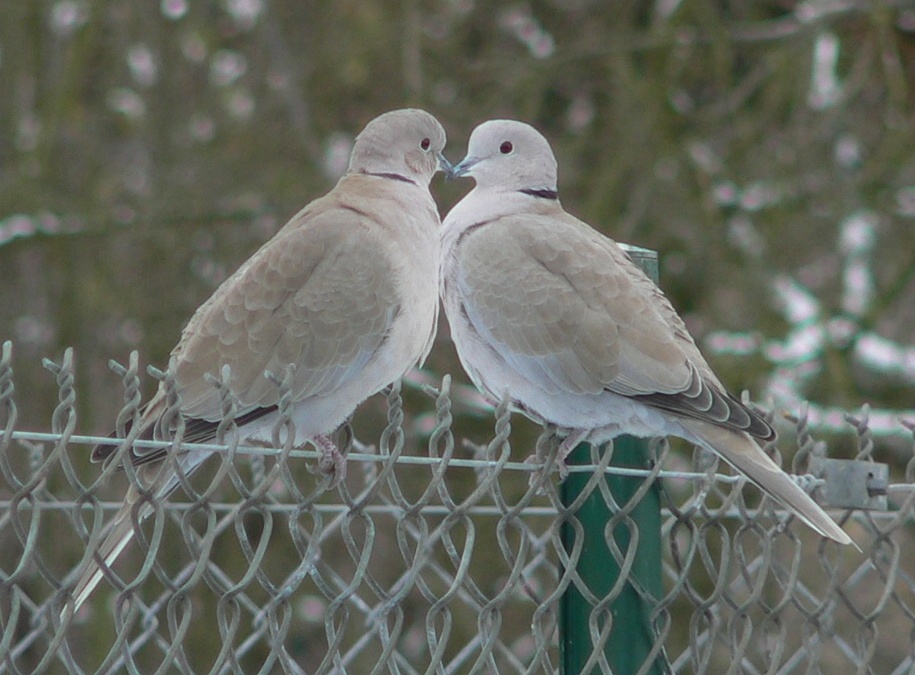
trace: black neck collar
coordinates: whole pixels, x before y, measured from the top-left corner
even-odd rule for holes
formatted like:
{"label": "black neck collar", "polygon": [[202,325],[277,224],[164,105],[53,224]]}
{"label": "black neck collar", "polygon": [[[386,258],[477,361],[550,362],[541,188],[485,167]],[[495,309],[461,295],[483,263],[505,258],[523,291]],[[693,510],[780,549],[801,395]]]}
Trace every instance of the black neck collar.
{"label": "black neck collar", "polygon": [[538,198],[550,200],[558,200],[558,193],[556,190],[543,188],[541,189],[530,188],[528,189],[521,189],[520,192],[524,194]]}
{"label": "black neck collar", "polygon": [[415,181],[399,174],[385,172],[377,173],[365,171],[362,171],[363,174],[378,177],[397,181],[404,182],[416,185]]}

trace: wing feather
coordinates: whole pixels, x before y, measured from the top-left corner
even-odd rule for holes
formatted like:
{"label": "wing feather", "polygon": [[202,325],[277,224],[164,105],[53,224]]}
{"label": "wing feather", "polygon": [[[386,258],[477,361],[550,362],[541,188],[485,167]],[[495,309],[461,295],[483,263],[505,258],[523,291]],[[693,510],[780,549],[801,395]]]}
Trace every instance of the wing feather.
{"label": "wing feather", "polygon": [[218,392],[203,377],[204,373],[218,374],[225,363],[231,367],[231,387],[240,402],[241,413],[277,403],[277,388],[263,376],[265,371],[280,373],[290,362],[296,365],[293,393],[295,400],[330,394],[369,360],[386,338],[399,308],[392,267],[365,214],[338,208],[319,209],[316,202],[302,212],[219,288],[190,321],[176,350],[178,380],[182,398],[182,412],[189,417],[211,420],[219,418]]}
{"label": "wing feather", "polygon": [[458,286],[465,312],[472,325],[501,358],[530,382],[552,394],[593,394],[609,391],[682,416],[707,420],[746,432],[764,441],[774,437],[774,431],[761,417],[725,391],[705,361],[675,310],[660,290],[615,243],[558,208],[552,213],[503,216],[467,232],[462,238]]}

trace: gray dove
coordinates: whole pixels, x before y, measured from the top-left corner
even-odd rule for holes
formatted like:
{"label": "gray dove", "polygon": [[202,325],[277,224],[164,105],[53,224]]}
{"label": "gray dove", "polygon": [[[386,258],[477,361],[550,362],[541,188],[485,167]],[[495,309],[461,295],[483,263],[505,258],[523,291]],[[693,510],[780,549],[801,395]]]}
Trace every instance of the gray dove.
{"label": "gray dove", "polygon": [[580,442],[603,443],[623,434],[645,437],[668,435],[681,437],[715,452],[820,534],[845,545],[852,540],[759,446],[775,439],[775,431],[761,416],[727,393],[701,354],[684,323],[660,289],[630,259],[620,246],[562,209],[557,192],[557,164],[548,141],[531,126],[517,121],[495,120],[482,123],[472,132],[466,158],[454,167],[451,177],[470,176],[477,184],[448,214],[443,223],[440,291],[458,355],[472,382],[493,402],[507,397],[512,407],[535,421],[555,425],[565,437],[558,453],[562,471],[567,454]]}
{"label": "gray dove", "polygon": [[[328,194],[308,204],[213,293],[191,318],[172,354],[171,364],[180,396],[180,413],[186,425],[185,441],[203,443],[214,440],[221,417],[220,393],[212,381],[229,365],[228,387],[238,403],[235,421],[242,439],[269,442],[278,417],[279,389],[264,373],[283,374],[288,364],[294,366],[291,389],[296,445],[309,441],[322,451],[321,468],[340,481],[346,472],[344,459],[328,435],[335,431],[363,400],[392,383],[426,358],[435,337],[439,302],[437,289],[440,218],[428,185],[438,169],[450,168],[442,154],[447,135],[438,121],[423,110],[408,109],[389,112],[371,120],[355,140],[347,172]],[[132,486],[95,558],[73,590],[77,609],[105,574],[97,559],[110,566],[134,535],[133,515],[139,492]],[[131,448],[131,459],[142,477],[149,476],[161,500],[179,485],[177,474],[159,475],[167,451]],[[164,384],[141,413],[139,438],[149,438],[166,408]],[[212,454],[198,450],[179,455],[180,466],[187,476]],[[103,461],[116,451],[117,444],[96,446],[91,460]],[[136,517],[145,518],[154,510],[145,504]]]}

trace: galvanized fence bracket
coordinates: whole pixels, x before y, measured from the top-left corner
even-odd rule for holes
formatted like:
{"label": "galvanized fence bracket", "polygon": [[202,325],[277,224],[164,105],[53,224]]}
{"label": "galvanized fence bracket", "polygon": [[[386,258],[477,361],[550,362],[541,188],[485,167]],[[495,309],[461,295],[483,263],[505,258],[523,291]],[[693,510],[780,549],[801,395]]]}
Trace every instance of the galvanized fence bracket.
{"label": "galvanized fence bracket", "polygon": [[870,460],[856,460],[832,459],[821,457],[811,457],[810,467],[813,474],[824,481],[821,492],[825,505],[834,508],[851,508],[883,511],[887,510],[887,494],[889,483],[889,465],[882,463],[877,463]]}

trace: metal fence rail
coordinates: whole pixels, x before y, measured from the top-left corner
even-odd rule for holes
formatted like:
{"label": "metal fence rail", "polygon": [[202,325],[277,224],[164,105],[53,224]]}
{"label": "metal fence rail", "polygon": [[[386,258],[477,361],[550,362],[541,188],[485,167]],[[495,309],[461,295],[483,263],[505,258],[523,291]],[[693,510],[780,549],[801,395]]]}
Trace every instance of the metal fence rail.
{"label": "metal fence rail", "polygon": [[[0,673],[283,673],[559,673],[563,640],[586,641],[593,653],[591,672],[611,672],[604,652],[622,626],[641,621],[655,639],[651,656],[631,672],[718,673],[915,673],[915,569],[911,528],[915,506],[915,451],[911,423],[902,421],[894,455],[887,510],[835,512],[863,551],[859,553],[816,538],[737,479],[717,473],[718,463],[697,452],[693,470],[664,471],[676,458],[665,444],[657,444],[658,463],[642,471],[613,468],[609,448],[572,472],[585,483],[585,494],[609,502],[612,516],[605,529],[612,561],[621,574],[604,596],[594,596],[578,572],[582,551],[577,505],[564,505],[550,458],[558,443],[548,430],[531,447],[516,447],[507,411],[496,411],[491,442],[468,448],[452,415],[449,377],[431,394],[432,433],[419,437],[396,387],[387,395],[387,424],[374,447],[364,446],[345,428],[341,444],[348,449],[349,476],[337,489],[306,469],[318,455],[306,449],[245,447],[229,432],[223,452],[152,516],[87,604],[73,615],[67,610],[70,591],[126,487],[126,472],[87,466],[87,446],[99,439],[78,435],[71,355],[60,364],[47,363],[59,386],[59,401],[47,430],[18,429],[15,387],[9,343],[0,358]],[[662,597],[636,587],[644,612],[615,613],[614,600],[632,586],[633,556],[613,535],[622,528],[637,542],[640,525],[596,473],[643,477],[649,489],[662,486]],[[573,589],[586,599],[588,635],[565,635],[560,631],[562,599]],[[799,473],[826,450],[809,435],[801,416],[793,471]],[[865,411],[848,422],[858,441],[858,462],[875,462]],[[138,406],[136,362],[124,369],[126,420]]]}

